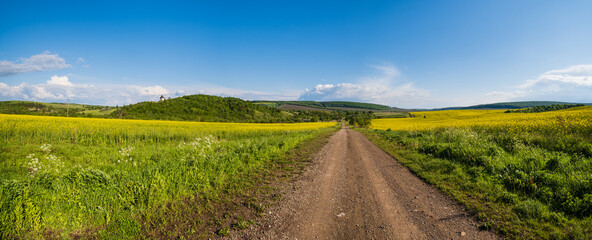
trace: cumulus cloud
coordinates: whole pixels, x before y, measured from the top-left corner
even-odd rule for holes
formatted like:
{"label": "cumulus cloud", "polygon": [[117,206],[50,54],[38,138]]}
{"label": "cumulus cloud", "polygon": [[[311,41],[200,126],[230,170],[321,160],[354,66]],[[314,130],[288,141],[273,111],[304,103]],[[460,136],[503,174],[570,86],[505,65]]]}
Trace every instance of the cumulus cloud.
{"label": "cumulus cloud", "polygon": [[28,100],[28,96],[22,94],[24,90],[27,86],[27,84],[23,83],[19,85],[15,86],[10,86],[4,83],[0,82],[0,95],[4,97],[11,97],[16,98],[21,97]]}
{"label": "cumulus cloud", "polygon": [[530,88],[539,85],[544,84],[555,83],[572,85],[579,86],[592,87],[592,65],[577,65],[562,69],[549,71],[543,74],[536,79],[527,81],[523,84],[518,87],[522,88]]}
{"label": "cumulus cloud", "polygon": [[69,86],[73,86],[73,85],[69,80],[67,76],[60,76],[54,75],[54,77],[53,75],[49,81],[47,81],[48,86],[49,85],[54,85]]}
{"label": "cumulus cloud", "polygon": [[358,101],[369,102],[394,106],[410,106],[419,99],[429,96],[429,92],[415,87],[412,82],[401,83],[397,83],[396,78],[400,76],[399,70],[395,67],[391,65],[370,66],[379,72],[375,75],[361,78],[353,83],[319,84],[315,86],[312,90],[307,89],[301,95],[299,99],[303,100],[326,101],[333,100]]}
{"label": "cumulus cloud", "polygon": [[555,100],[573,102],[592,102],[592,69],[592,65],[577,65],[565,68],[548,71],[533,79],[526,80],[521,84],[513,87],[513,90],[507,91],[497,91],[488,93],[487,96],[498,97],[503,101],[526,100]]}
{"label": "cumulus cloud", "polygon": [[56,54],[52,54],[47,51],[43,52],[43,53],[26,58],[21,58],[14,62],[5,60],[0,60],[0,76],[7,76],[21,73],[30,72],[49,70],[55,70],[72,67],[71,65],[66,63],[65,59],[61,58]]}
{"label": "cumulus cloud", "polygon": [[233,97],[240,98],[246,100],[296,100],[301,92],[301,91],[284,90],[278,91],[268,92],[255,90],[243,89],[230,88],[211,84],[206,84],[197,89],[187,89],[187,91],[180,90],[175,93],[175,95],[180,96],[190,94],[203,94],[220,96],[225,97]]}
{"label": "cumulus cloud", "polygon": [[44,100],[62,100],[71,97],[77,97],[81,95],[85,95],[92,91],[92,85],[81,85],[83,84],[76,85],[70,82],[67,76],[61,76],[53,75],[46,83],[40,84],[34,84],[22,83],[16,86],[10,86],[0,82],[0,97],[4,99]]}
{"label": "cumulus cloud", "polygon": [[156,101],[160,95],[166,95],[170,93],[169,89],[159,86],[98,86],[86,84],[76,84],[70,81],[69,76],[52,76],[46,83],[36,84],[23,83],[13,86],[0,82],[0,100],[19,100],[42,101],[54,101],[58,102],[65,101],[68,97],[72,101],[82,103],[109,105],[129,104],[144,101]]}
{"label": "cumulus cloud", "polygon": [[[235,97],[247,100],[294,100],[298,98],[300,91],[267,92],[252,90],[229,88],[211,84],[205,84],[199,87],[193,86],[175,90],[170,88],[157,85],[151,86],[127,85],[102,85],[98,86],[90,84],[78,84],[70,78],[73,76],[57,76],[52,77],[44,83],[38,84],[21,83],[13,86],[0,82],[0,101],[5,100],[22,100],[52,102],[64,102],[69,98],[71,102],[102,105],[119,105],[135,103],[143,101],[157,101],[161,95],[168,97],[178,97],[191,94],[202,94],[215,95],[225,97]],[[72,78],[76,78],[75,74]]]}

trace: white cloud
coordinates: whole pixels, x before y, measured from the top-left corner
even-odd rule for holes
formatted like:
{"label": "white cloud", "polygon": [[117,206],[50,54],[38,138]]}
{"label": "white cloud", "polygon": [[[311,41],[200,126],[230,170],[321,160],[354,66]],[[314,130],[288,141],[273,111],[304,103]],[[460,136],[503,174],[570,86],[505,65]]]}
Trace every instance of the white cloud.
{"label": "white cloud", "polygon": [[429,92],[414,87],[412,82],[402,83],[396,84],[396,78],[400,76],[399,70],[391,65],[383,65],[379,66],[370,66],[380,72],[374,76],[364,77],[353,83],[323,84],[319,84],[311,90],[307,89],[301,95],[299,99],[304,100],[325,101],[336,100],[359,101],[390,105],[391,106],[413,106],[413,103],[422,98],[429,96]]}
{"label": "white cloud", "polygon": [[54,85],[69,86],[73,86],[73,85],[69,80],[67,76],[60,76],[54,75],[54,77],[53,75],[49,81],[47,81],[48,86],[49,85]]}
{"label": "white cloud", "polygon": [[21,58],[14,62],[9,61],[5,60],[0,60],[0,76],[7,76],[21,73],[39,71],[50,70],[54,70],[66,68],[71,67],[71,65],[66,63],[64,59],[55,54],[45,51],[43,53],[26,58]]}
{"label": "white cloud", "polygon": [[160,86],[157,86],[145,87],[136,86],[134,87],[138,94],[142,96],[146,96],[165,95],[170,93],[168,90]]}
{"label": "white cloud", "polygon": [[540,84],[549,83],[558,83],[575,85],[580,86],[585,86],[589,87],[592,86],[592,65],[577,65],[562,69],[549,71],[543,74],[536,79],[527,81],[523,84],[518,87],[523,88],[529,88]]}
{"label": "white cloud", "polygon": [[[71,79],[84,78],[83,76],[73,75],[67,76],[52,76],[47,82],[40,84],[35,84],[23,83],[13,86],[0,82],[0,100],[24,100],[50,102],[65,102],[68,97],[71,102],[80,103],[102,105],[117,105],[130,104],[145,101],[157,101],[161,95],[168,97],[178,97],[191,94],[204,94],[221,96],[226,97],[235,97],[247,100],[293,100],[298,99],[299,91],[268,92],[230,88],[209,84],[204,84],[199,87],[183,87],[175,90],[167,87],[157,85],[153,86],[125,85],[104,85],[98,86],[86,84],[78,84]],[[97,78],[92,81],[99,81]]]}
{"label": "white cloud", "polygon": [[19,100],[42,101],[51,101],[64,102],[68,97],[73,102],[106,105],[117,105],[134,103],[142,101],[156,101],[161,95],[165,95],[170,93],[169,89],[159,86],[99,86],[84,84],[76,84],[71,82],[68,76],[53,76],[46,83],[38,84],[34,84],[22,83],[15,86],[11,86],[0,82],[0,100]]}
{"label": "white cloud", "polygon": [[513,87],[513,90],[507,91],[496,91],[488,93],[487,96],[496,97],[503,101],[530,100],[554,100],[572,102],[592,102],[592,65],[578,65],[565,68],[548,71],[534,79],[530,79],[519,85]]}
{"label": "white cloud", "polygon": [[374,68],[381,71],[383,73],[382,78],[388,78],[386,79],[394,78],[400,76],[400,71],[395,67],[391,65],[370,65],[370,67]]}
{"label": "white cloud", "polygon": [[77,63],[79,64],[85,62],[85,59],[81,57],[79,57],[76,62]]}
{"label": "white cloud", "polygon": [[285,90],[278,92],[268,92],[253,90],[230,88],[216,85],[208,84],[200,87],[199,89],[187,90],[186,91],[180,90],[176,92],[176,95],[179,96],[190,94],[204,94],[220,96],[225,97],[233,97],[240,98],[246,100],[296,100],[301,92],[299,91],[285,91]]}
{"label": "white cloud", "polygon": [[[327,84],[323,85],[324,84],[319,84],[313,88],[314,90],[312,91],[316,94],[326,94],[322,91],[330,91],[335,88],[335,85],[331,84]],[[307,92],[310,90],[306,89],[305,92]]]}
{"label": "white cloud", "polygon": [[19,85],[15,86],[10,86],[4,83],[0,82],[0,95],[8,97],[21,97],[25,99],[29,99],[27,95],[22,94],[23,90],[23,89],[27,87],[27,84],[23,83]]}
{"label": "white cloud", "polygon": [[13,99],[38,100],[58,100],[65,99],[68,97],[77,97],[79,94],[92,87],[88,85],[76,85],[71,83],[67,76],[60,76],[54,75],[44,84],[34,84],[22,83],[16,86],[10,86],[0,82],[0,98]]}

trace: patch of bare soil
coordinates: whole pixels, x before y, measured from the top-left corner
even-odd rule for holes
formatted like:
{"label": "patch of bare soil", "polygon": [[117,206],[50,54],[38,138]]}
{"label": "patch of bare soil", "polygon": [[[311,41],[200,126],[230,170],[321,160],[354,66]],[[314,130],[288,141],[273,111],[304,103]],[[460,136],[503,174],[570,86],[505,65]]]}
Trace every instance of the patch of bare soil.
{"label": "patch of bare soil", "polygon": [[360,133],[344,127],[332,136],[327,145],[316,155],[314,164],[307,169],[300,179],[285,188],[282,201],[265,211],[265,216],[249,229],[231,233],[230,238],[237,239],[498,239],[493,232],[479,230],[479,223],[461,206],[444,195],[431,185],[426,184]]}

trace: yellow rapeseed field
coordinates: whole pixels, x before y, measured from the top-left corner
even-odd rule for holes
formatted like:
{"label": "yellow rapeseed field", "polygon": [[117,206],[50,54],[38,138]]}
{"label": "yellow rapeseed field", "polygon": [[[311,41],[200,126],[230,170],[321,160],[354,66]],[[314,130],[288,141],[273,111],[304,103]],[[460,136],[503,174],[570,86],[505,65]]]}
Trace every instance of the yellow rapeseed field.
{"label": "yellow rapeseed field", "polygon": [[51,117],[43,116],[15,115],[8,115],[0,114],[0,129],[7,131],[11,131],[16,135],[20,136],[33,134],[37,137],[42,137],[76,138],[77,141],[84,140],[78,138],[86,138],[95,142],[108,135],[122,137],[152,136],[181,138],[185,137],[190,138],[197,136],[220,133],[232,135],[235,134],[247,134],[255,132],[287,132],[313,130],[334,126],[337,124],[333,122],[299,123],[274,123],[270,124],[252,123],[235,123],[201,122],[164,121],[152,120],[126,120],[114,119],[80,118]]}
{"label": "yellow rapeseed field", "polygon": [[376,119],[372,121],[372,128],[377,129],[386,130],[421,131],[442,128],[476,127],[497,128],[503,129],[511,133],[530,132],[540,131],[562,133],[567,134],[571,133],[592,132],[592,106],[586,106],[558,111],[554,111],[538,113],[504,113],[504,110],[455,110],[437,111],[413,112],[414,118]]}

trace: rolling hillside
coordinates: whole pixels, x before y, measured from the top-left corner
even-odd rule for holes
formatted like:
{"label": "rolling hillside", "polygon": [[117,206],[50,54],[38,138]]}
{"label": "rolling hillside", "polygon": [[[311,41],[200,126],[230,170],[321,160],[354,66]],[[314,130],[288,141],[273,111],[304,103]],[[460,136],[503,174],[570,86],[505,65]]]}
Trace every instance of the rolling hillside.
{"label": "rolling hillside", "polygon": [[54,103],[48,103],[25,101],[0,101],[0,113],[7,114],[37,115],[56,116],[70,116],[74,117],[97,116],[104,116],[114,111],[114,107],[92,105],[76,104]]}
{"label": "rolling hillside", "polygon": [[192,121],[223,122],[250,122],[274,120],[290,117],[277,109],[254,104],[237,98],[202,95],[192,95],[166,100],[162,102],[142,102],[122,107],[110,115],[115,118],[120,117],[124,119],[148,119],[169,120]]}
{"label": "rolling hillside", "polygon": [[[157,120],[199,121],[212,122],[261,122],[265,123],[278,122],[330,121],[344,118],[347,112],[374,112],[374,118],[399,118],[408,116],[407,111],[412,111],[382,105],[366,103],[339,101],[326,102],[304,101],[246,101],[238,98],[203,95],[190,95],[167,100],[163,102],[142,102],[121,107],[87,105],[79,104],[47,103],[24,101],[0,101],[0,113],[7,114],[41,115],[56,116],[85,117],[115,118],[132,119]],[[461,107],[451,107],[431,110],[484,109],[522,109],[563,104],[568,103],[547,101],[530,101],[526,102],[507,102]],[[425,110],[413,110],[417,111],[427,111]]]}
{"label": "rolling hillside", "polygon": [[328,121],[340,119],[342,114],[333,112],[295,111],[291,111],[283,110],[265,105],[257,104],[237,98],[205,95],[190,95],[167,100],[163,102],[143,102],[122,107],[109,115],[114,118],[120,117],[124,119],[148,119],[167,120],[190,121],[223,122],[288,122],[319,121]]}
{"label": "rolling hillside", "polygon": [[42,115],[51,116],[88,117],[157,120],[195,121],[214,122],[261,122],[265,123],[278,122],[309,122],[337,120],[343,118],[344,113],[335,111],[317,111],[285,110],[254,103],[237,98],[205,95],[190,95],[167,100],[163,102],[142,102],[121,107],[100,106],[76,104],[52,103],[21,101],[0,101],[0,114]]}
{"label": "rolling hillside", "polygon": [[281,109],[298,110],[332,110],[355,111],[389,111],[398,110],[388,106],[376,104],[355,102],[341,101],[315,102],[317,101],[253,101],[254,104],[264,105]]}
{"label": "rolling hillside", "polygon": [[[521,101],[519,102],[506,102],[487,104],[476,105],[464,107],[449,107],[445,108],[433,109],[434,110],[450,110],[471,109],[515,109],[528,108],[540,106],[560,105],[571,104],[575,103],[560,102],[554,101]],[[584,105],[590,105],[589,103]]]}

